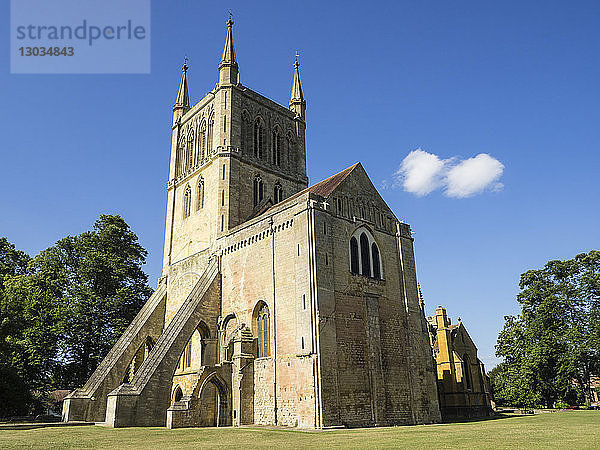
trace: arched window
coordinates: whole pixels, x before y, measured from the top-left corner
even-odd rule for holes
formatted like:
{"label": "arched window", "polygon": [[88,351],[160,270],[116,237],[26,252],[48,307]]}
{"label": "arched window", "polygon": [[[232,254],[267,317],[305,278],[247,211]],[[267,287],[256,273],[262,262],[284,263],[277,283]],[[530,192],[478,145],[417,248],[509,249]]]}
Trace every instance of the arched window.
{"label": "arched window", "polygon": [[370,250],[369,241],[366,234],[364,232],[360,234],[360,239],[361,261],[362,269],[361,274],[364,276],[371,277],[371,265]]}
{"label": "arched window", "polygon": [[261,177],[257,174],[254,179],[254,187],[253,191],[254,195],[253,197],[254,201],[254,207],[256,207],[263,199],[263,182]]}
{"label": "arched window", "polygon": [[206,150],[206,121],[203,121],[200,127],[199,141],[200,151],[200,160],[202,160],[205,158]]}
{"label": "arched window", "polygon": [[275,128],[272,133],[272,161],[274,165],[279,166],[281,165],[281,136],[278,128]]}
{"label": "arched window", "polygon": [[208,155],[212,149],[213,143],[214,118],[214,114],[209,118],[208,124],[207,141],[207,145],[206,154],[208,157]]}
{"label": "arched window", "polygon": [[184,171],[185,157],[185,145],[186,143],[185,138],[182,138],[177,148],[176,157],[176,161],[175,176],[178,177],[182,175]]}
{"label": "arched window", "polygon": [[274,196],[273,198],[275,203],[281,202],[283,199],[283,189],[280,183],[278,182],[277,182],[274,187]]}
{"label": "arched window", "polygon": [[184,197],[184,203],[183,207],[184,211],[184,218],[185,218],[189,217],[191,210],[191,189],[188,184],[185,190]]}
{"label": "arched window", "polygon": [[192,166],[193,168],[193,146],[194,142],[193,137],[194,137],[193,132],[190,132],[188,136],[187,142],[186,145],[186,170],[189,170]]}
{"label": "arched window", "polygon": [[264,135],[264,127],[260,118],[257,118],[254,124],[253,149],[254,156],[259,159],[263,159]]}
{"label": "arched window", "polygon": [[380,257],[378,248],[376,244],[377,243],[372,243],[371,248],[372,259],[373,269],[373,277],[377,279],[381,279],[380,266]]}
{"label": "arched window", "polygon": [[203,177],[200,177],[197,190],[198,190],[198,200],[197,209],[199,210],[203,208],[204,204],[204,181]]}
{"label": "arched window", "polygon": [[176,402],[180,401],[182,399],[183,395],[182,391],[180,387],[181,386],[177,386],[174,391],[173,396],[173,401]]}
{"label": "arched window", "polygon": [[266,357],[270,355],[269,327],[269,313],[267,305],[263,303],[259,310],[256,318],[257,322],[258,340],[257,347],[258,353],[258,357]]}
{"label": "arched window", "polygon": [[355,237],[352,237],[350,241],[350,249],[351,269],[351,273],[355,274],[359,274],[359,252],[357,240]]}
{"label": "arched window", "polygon": [[468,355],[469,354],[465,354],[463,358],[464,370],[464,378],[465,388],[468,389],[472,389],[471,368],[470,359]]}
{"label": "arched window", "polygon": [[371,232],[366,227],[361,227],[354,232],[350,239],[349,245],[350,267],[351,273],[379,279],[383,278],[383,273],[381,261],[381,255],[377,244]]}

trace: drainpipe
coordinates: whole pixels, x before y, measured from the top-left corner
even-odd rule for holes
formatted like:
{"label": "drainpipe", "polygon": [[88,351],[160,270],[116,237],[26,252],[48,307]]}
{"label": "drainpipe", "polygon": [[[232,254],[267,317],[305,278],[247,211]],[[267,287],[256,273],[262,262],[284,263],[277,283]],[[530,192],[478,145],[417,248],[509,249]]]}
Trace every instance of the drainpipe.
{"label": "drainpipe", "polygon": [[275,274],[275,252],[274,229],[274,224],[273,217],[270,217],[269,223],[272,237],[272,281],[273,303],[273,339],[274,349],[273,353],[274,375],[273,389],[274,391],[274,424],[278,426],[277,392],[277,331],[276,308],[276,288],[275,281],[276,283]]}
{"label": "drainpipe", "polygon": [[308,224],[307,228],[308,236],[307,235],[308,246],[307,250],[309,261],[309,291],[311,307],[311,317],[313,350],[315,358],[313,373],[315,374],[314,380],[315,388],[315,428],[323,428],[322,409],[321,380],[320,338],[319,327],[319,312],[317,304],[317,283],[316,276],[317,266],[316,243],[314,226],[315,222],[314,201],[309,199],[307,205]]}

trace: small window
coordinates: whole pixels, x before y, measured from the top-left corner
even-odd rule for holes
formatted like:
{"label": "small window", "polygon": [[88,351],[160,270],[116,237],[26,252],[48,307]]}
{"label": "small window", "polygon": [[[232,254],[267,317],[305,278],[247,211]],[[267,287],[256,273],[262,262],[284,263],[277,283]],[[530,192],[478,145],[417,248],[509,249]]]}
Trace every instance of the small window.
{"label": "small window", "polygon": [[325,265],[328,265],[329,262],[328,257],[328,253],[325,253]]}
{"label": "small window", "polygon": [[226,172],[226,165],[223,165],[222,170],[222,179],[225,180]]}
{"label": "small window", "polygon": [[305,347],[304,338],[304,337],[301,337],[301,349],[303,349],[303,351]]}
{"label": "small window", "polygon": [[198,201],[197,208],[198,210],[203,208],[204,204],[204,181],[203,177],[201,177],[198,183],[198,189],[197,187],[198,195]]}
{"label": "small window", "polygon": [[367,236],[364,232],[360,234],[360,239],[361,261],[362,269],[361,274],[364,276],[371,277],[371,263],[369,243]]}
{"label": "small window", "polygon": [[221,206],[225,206],[225,190],[222,190],[221,201]]}
{"label": "small window", "polygon": [[327,235],[327,223],[325,222],[323,222],[323,234],[326,235]]}
{"label": "small window", "polygon": [[306,310],[306,296],[304,293],[302,297],[303,305],[303,309]]}
{"label": "small window", "polygon": [[272,133],[272,150],[273,164],[277,166],[281,166],[281,136],[277,127]]}
{"label": "small window", "polygon": [[185,190],[184,197],[184,202],[183,207],[184,211],[184,218],[185,218],[189,217],[191,210],[191,189],[189,185],[188,185]]}
{"label": "small window", "polygon": [[260,175],[256,175],[254,179],[253,193],[254,207],[256,207],[263,199],[263,183],[262,179]]}
{"label": "small window", "polygon": [[373,277],[377,279],[381,279],[380,266],[380,260],[379,251],[377,246],[376,243],[372,243],[371,250],[372,255],[373,273]]}
{"label": "small window", "polygon": [[297,256],[300,256],[300,244],[297,244]]}
{"label": "small window", "polygon": [[282,201],[283,199],[283,190],[281,184],[278,182],[277,182],[274,187],[274,195],[273,200],[274,198],[274,203],[278,203]]}
{"label": "small window", "polygon": [[263,158],[264,133],[264,128],[261,119],[257,118],[254,124],[253,147],[253,152],[255,157],[259,159]]}
{"label": "small window", "polygon": [[224,215],[221,215],[221,232],[225,231],[224,230]]}
{"label": "small window", "polygon": [[358,245],[357,241],[355,237],[352,237],[350,241],[350,249],[351,269],[351,273],[356,274],[360,273],[359,272],[359,254]]}
{"label": "small window", "polygon": [[207,141],[207,155],[212,150],[213,140],[214,120],[214,115],[212,115],[209,120],[208,126]]}
{"label": "small window", "polygon": [[258,341],[257,345],[258,353],[258,357],[265,357],[270,355],[269,336],[269,313],[267,305],[263,304],[260,308],[257,315],[257,319]]}

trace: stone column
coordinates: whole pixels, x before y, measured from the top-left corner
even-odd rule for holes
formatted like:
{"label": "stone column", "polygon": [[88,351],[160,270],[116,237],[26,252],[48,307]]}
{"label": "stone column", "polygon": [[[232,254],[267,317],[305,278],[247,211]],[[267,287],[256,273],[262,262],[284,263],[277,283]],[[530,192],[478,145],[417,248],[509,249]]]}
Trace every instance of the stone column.
{"label": "stone column", "polygon": [[254,398],[254,372],[253,361],[255,357],[254,352],[254,338],[251,331],[243,324],[236,332],[233,340],[234,344],[234,348],[232,374],[232,424],[235,426],[254,423],[254,418],[253,406]]}

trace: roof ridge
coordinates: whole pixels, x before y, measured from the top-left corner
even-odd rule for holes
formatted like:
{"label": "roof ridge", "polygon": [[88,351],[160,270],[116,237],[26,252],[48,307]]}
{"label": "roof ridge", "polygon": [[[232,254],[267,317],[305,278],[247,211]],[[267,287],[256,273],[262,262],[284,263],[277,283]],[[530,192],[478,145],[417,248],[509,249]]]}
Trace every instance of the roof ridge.
{"label": "roof ridge", "polygon": [[280,202],[275,204],[265,211],[264,210],[263,214],[271,209],[293,200],[305,193],[309,192],[314,193],[323,197],[328,197],[339,185],[356,167],[360,165],[360,162],[358,162],[323,180],[296,193]]}

